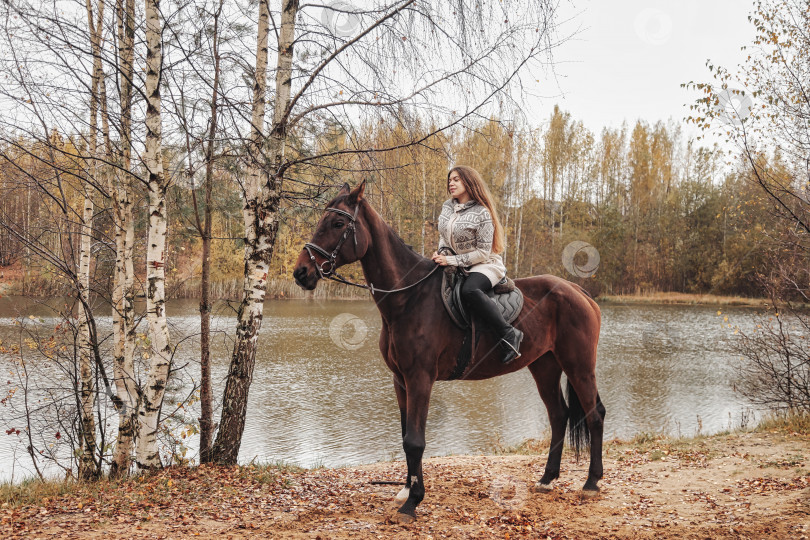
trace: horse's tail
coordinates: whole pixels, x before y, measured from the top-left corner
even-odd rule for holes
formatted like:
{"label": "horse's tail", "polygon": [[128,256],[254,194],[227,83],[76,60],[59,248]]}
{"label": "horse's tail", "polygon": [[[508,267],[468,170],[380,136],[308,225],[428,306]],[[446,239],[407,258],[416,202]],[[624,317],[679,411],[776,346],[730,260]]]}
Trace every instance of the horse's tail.
{"label": "horse's tail", "polygon": [[581,449],[587,449],[590,444],[590,434],[586,420],[586,414],[578,397],[569,379],[567,385],[568,416],[569,428],[569,442],[574,451],[578,461]]}

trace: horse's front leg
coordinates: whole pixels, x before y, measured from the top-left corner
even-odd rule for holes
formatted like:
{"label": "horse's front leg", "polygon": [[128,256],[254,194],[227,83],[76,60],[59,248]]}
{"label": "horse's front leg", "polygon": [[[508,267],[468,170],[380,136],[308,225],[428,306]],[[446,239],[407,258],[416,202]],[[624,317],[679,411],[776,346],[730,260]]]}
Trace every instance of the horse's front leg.
{"label": "horse's front leg", "polygon": [[[403,379],[395,374],[393,378],[394,387],[400,412],[401,422],[401,436],[404,445],[407,425],[407,395],[405,385]],[[406,476],[405,486],[399,491],[394,500],[395,503],[402,504],[408,499],[410,490],[410,476]]]}
{"label": "horse's front leg", "polygon": [[424,498],[425,492],[422,468],[422,459],[425,447],[425,429],[433,380],[427,373],[422,372],[417,374],[405,377],[405,389],[407,398],[406,411],[405,434],[403,438],[403,446],[406,456],[408,476],[406,487],[409,487],[408,497],[396,513],[394,520],[400,523],[412,523],[415,519],[415,510]]}

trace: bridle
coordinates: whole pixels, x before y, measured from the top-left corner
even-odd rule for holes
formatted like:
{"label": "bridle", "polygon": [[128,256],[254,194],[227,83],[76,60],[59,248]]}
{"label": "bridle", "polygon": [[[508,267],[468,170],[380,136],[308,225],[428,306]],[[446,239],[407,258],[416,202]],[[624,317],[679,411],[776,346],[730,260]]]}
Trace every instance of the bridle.
{"label": "bridle", "polygon": [[[355,247],[357,247],[356,228],[356,217],[359,210],[359,201],[356,206],[353,214],[338,208],[327,207],[326,211],[337,213],[346,217],[350,220],[350,224],[346,228],[342,236],[334,249],[331,253],[311,242],[306,243],[304,247],[307,251],[321,278],[331,278],[331,276],[336,275],[336,259],[339,252],[351,232],[353,235]],[[311,251],[314,250],[327,259],[320,265],[318,265],[314,256]],[[323,265],[329,263],[329,270],[324,269]]]}
{"label": "bridle", "polygon": [[[333,212],[345,216],[350,220],[350,224],[346,228],[335,248],[330,252],[323,248],[311,242],[307,242],[304,247],[317,271],[320,278],[324,278],[361,288],[370,290],[373,295],[375,292],[392,293],[406,290],[417,285],[426,279],[438,269],[440,265],[437,265],[425,276],[416,282],[408,286],[392,290],[379,289],[374,287],[372,283],[368,285],[360,284],[349,281],[337,273],[336,259],[339,252],[348,238],[350,233],[353,235],[355,249],[357,247],[356,226],[356,220],[360,205],[360,201],[358,201],[353,214],[341,209],[327,206],[326,211]],[[316,260],[312,252],[313,250],[327,259],[319,265]],[[329,268],[326,270],[323,266],[329,263]]]}

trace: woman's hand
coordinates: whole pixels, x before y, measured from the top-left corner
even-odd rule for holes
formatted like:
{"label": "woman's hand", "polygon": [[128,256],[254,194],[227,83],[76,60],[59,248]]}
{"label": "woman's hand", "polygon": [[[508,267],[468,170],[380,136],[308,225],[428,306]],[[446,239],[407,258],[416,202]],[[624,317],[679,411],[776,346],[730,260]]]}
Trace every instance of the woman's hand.
{"label": "woman's hand", "polygon": [[442,266],[447,266],[448,264],[446,256],[438,254],[437,252],[434,252],[431,257],[434,262]]}

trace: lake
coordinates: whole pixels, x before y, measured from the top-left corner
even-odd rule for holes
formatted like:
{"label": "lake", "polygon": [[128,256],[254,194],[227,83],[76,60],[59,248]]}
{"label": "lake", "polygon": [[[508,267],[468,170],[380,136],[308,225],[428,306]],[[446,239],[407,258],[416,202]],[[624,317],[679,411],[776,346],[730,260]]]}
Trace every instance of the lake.
{"label": "lake", "polygon": [[[267,301],[239,462],[287,462],[307,466],[340,466],[403,458],[398,410],[390,375],[376,346],[381,324],[375,305],[369,301],[278,301]],[[642,432],[690,435],[715,432],[739,425],[751,409],[732,387],[734,356],[729,349],[734,332],[726,324],[751,325],[756,312],[746,308],[721,308],[704,306],[602,304],[602,326],[598,351],[597,382],[607,411],[605,437],[630,438]],[[498,444],[510,444],[543,436],[548,424],[545,410],[529,372],[525,370],[488,381],[438,382],[434,389],[427,425],[427,456],[491,452]],[[175,365],[187,367],[172,389],[172,400],[187,394],[193,380],[199,380],[198,340],[199,314],[196,300],[173,300],[167,305],[174,340],[179,343]],[[58,324],[51,309],[61,301],[0,297],[0,337],[6,345],[19,339],[14,317],[24,316],[26,327],[46,332]],[[220,400],[227,371],[235,317],[232,307],[220,302],[215,309],[212,355],[215,398]],[[8,406],[0,408],[0,480],[10,479],[13,464],[15,479],[32,473],[21,437],[5,434],[10,422]],[[13,384],[13,370],[8,358],[0,356],[0,368]],[[111,317],[99,317],[100,331],[110,331]],[[197,454],[195,436],[184,439],[191,455]],[[33,376],[48,379],[48,369],[35,371]]]}

